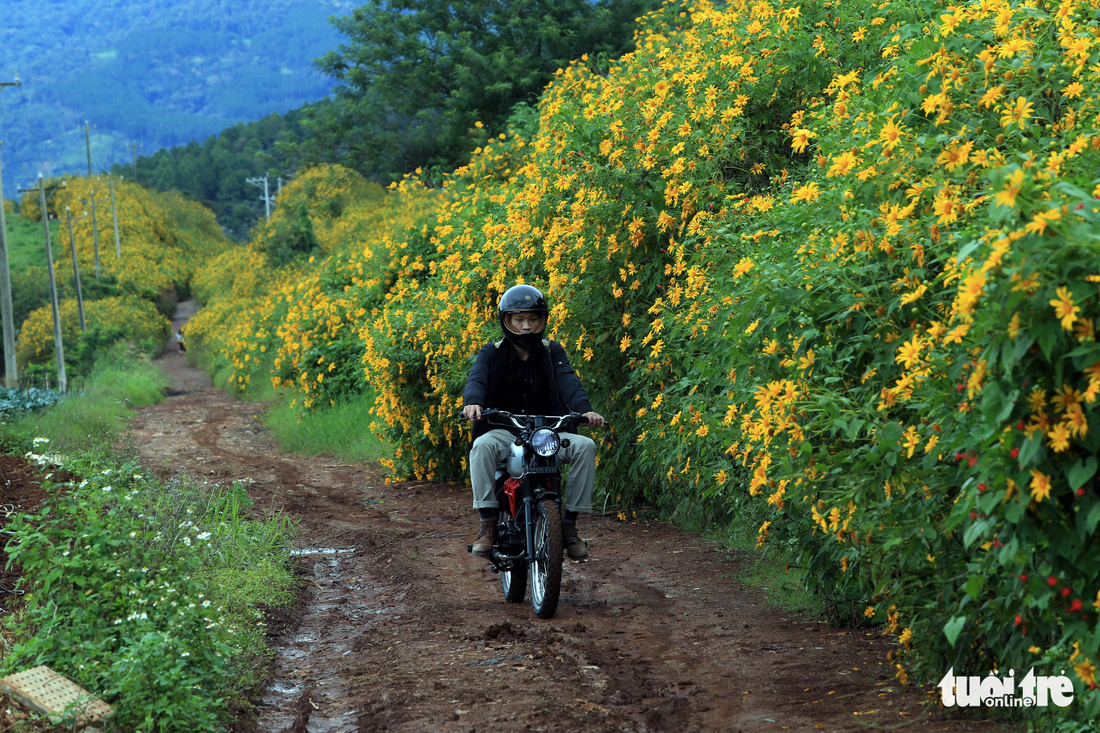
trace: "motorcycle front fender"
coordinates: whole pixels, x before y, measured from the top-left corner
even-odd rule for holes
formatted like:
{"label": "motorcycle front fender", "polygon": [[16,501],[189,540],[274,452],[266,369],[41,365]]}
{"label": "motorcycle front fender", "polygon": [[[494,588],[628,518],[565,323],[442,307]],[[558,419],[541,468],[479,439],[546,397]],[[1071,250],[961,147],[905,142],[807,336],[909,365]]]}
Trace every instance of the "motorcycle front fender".
{"label": "motorcycle front fender", "polygon": [[510,447],[510,452],[506,459],[506,469],[509,475],[514,478],[519,478],[523,476],[524,472],[524,445],[516,445],[514,441]]}

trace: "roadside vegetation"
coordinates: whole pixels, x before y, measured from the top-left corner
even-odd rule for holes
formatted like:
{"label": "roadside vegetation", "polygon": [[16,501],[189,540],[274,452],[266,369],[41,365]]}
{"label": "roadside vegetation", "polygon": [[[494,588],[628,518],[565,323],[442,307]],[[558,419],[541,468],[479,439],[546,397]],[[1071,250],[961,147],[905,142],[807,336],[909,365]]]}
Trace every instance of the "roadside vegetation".
{"label": "roadside vegetation", "polygon": [[223,730],[235,712],[245,709],[258,684],[270,652],[265,643],[262,608],[291,602],[295,585],[289,552],[294,527],[285,516],[256,516],[243,484],[212,485],[181,476],[160,480],[135,461],[132,449],[121,448],[128,408],[160,400],[165,382],[159,369],[132,349],[121,345],[100,354],[81,394],[71,394],[52,407],[19,415],[0,425],[0,440],[7,453],[27,455],[41,466],[49,498],[40,513],[18,516],[4,528],[10,535],[6,554],[23,572],[24,601],[1,629],[7,649],[0,674],[45,664],[114,705],[115,714],[109,725],[122,730]]}

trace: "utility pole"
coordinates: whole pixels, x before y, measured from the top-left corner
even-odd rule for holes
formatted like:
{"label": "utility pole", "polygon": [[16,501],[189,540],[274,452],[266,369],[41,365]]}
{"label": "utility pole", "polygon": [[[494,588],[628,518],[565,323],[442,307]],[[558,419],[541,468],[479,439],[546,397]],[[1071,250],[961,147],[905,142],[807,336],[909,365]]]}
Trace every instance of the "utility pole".
{"label": "utility pole", "polygon": [[110,198],[112,211],[114,232],[114,239],[116,246],[116,258],[120,259],[121,255],[119,226],[113,181],[113,177],[108,176],[110,191]]}
{"label": "utility pole", "polygon": [[0,307],[2,318],[3,346],[5,361],[5,369],[4,382],[6,388],[13,389],[18,386],[18,376],[16,360],[13,311],[10,272],[8,258],[6,227],[6,215],[3,194],[2,159],[0,159]]}
{"label": "utility pole", "polygon": [[93,236],[94,262],[96,282],[100,282],[100,264],[99,241],[96,208],[96,193],[93,187],[90,199]]}
{"label": "utility pole", "polygon": [[[6,229],[6,213],[4,207],[2,168],[2,159],[0,159],[0,321],[2,321],[2,339],[5,361],[4,383],[6,388],[13,389],[18,386],[18,377],[15,348],[14,322],[10,273],[8,255]],[[9,86],[21,86],[17,76],[14,82],[0,83],[0,89]]]}
{"label": "utility pole", "polygon": [[87,156],[87,166],[89,179],[92,175],[92,166],[90,142],[90,129],[89,124],[86,120],[85,125],[86,144]]}
{"label": "utility pole", "polygon": [[268,181],[268,176],[264,174],[263,178],[250,178],[245,180],[249,183],[258,186],[262,186],[263,190],[263,194],[261,198],[265,203],[265,220],[269,221],[270,219],[272,198],[269,194]]}
{"label": "utility pole", "polygon": [[72,225],[72,215],[68,206],[66,206],[66,223],[69,235],[71,254],[74,276],[74,280],[78,306],[79,320],[82,333],[87,332],[80,276]]}
{"label": "utility pole", "polygon": [[[52,254],[52,249],[47,200],[42,174],[40,172],[37,186],[44,231],[54,330],[55,355],[58,374],[58,383],[59,391],[63,393],[67,392],[67,379],[65,369],[64,354],[57,289]],[[19,189],[20,192],[32,192],[36,189]]]}

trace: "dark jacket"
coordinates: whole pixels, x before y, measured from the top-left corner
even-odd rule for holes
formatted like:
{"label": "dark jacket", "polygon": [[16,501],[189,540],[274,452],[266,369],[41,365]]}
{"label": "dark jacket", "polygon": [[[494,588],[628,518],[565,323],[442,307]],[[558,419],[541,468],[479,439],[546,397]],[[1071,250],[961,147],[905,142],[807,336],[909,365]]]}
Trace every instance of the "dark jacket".
{"label": "dark jacket", "polygon": [[[593,409],[587,395],[566,355],[563,347],[558,342],[543,340],[543,348],[529,352],[538,371],[537,377],[541,392],[530,404],[532,414],[562,415],[572,411],[584,413]],[[487,344],[478,353],[464,388],[464,404],[516,411],[514,396],[506,392],[509,381],[506,371],[515,355],[515,349],[505,341]],[[491,429],[483,420],[474,423],[474,438]]]}

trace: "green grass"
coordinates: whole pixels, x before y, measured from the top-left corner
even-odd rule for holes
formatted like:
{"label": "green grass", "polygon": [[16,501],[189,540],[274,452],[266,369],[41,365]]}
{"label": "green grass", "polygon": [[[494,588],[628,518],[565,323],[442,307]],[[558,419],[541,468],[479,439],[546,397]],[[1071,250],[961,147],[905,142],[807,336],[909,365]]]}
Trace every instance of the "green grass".
{"label": "green grass", "polygon": [[265,403],[263,422],[284,451],[301,455],[315,455],[330,454],[341,460],[368,462],[392,455],[392,446],[370,432],[369,425],[378,419],[369,412],[375,402],[373,393],[349,396],[328,407],[308,409],[292,404],[294,400],[274,388],[267,376],[271,370],[271,363],[254,365],[252,378],[244,395],[228,387],[228,380],[235,369],[225,361],[204,364],[205,353],[198,351],[192,357],[212,378],[213,385],[251,402]]}
{"label": "green grass", "polygon": [[741,568],[735,578],[746,585],[764,590],[768,603],[784,611],[801,614],[816,619],[832,618],[825,602],[806,587],[801,578],[801,572],[791,555],[773,547],[762,550],[756,548],[756,529],[743,527],[735,520],[734,524],[723,530],[711,533],[711,538],[717,540],[730,554],[731,558],[741,561]]}
{"label": "green grass", "polygon": [[223,731],[233,705],[242,705],[255,693],[271,651],[263,635],[263,606],[290,604],[296,583],[289,552],[295,525],[283,515],[256,516],[244,485],[210,486],[184,475],[163,481],[147,474],[139,463],[125,460],[107,445],[65,455],[63,467],[77,477],[62,484],[44,483],[50,494],[45,511],[33,517],[19,516],[6,527],[13,537],[8,554],[23,565],[27,604],[19,619],[5,627],[14,640],[0,673],[45,663],[115,704],[119,730]]}
{"label": "green grass", "polygon": [[361,395],[335,404],[330,407],[313,411],[304,411],[285,402],[274,403],[268,409],[263,421],[282,447],[291,452],[307,455],[332,454],[341,460],[358,461],[372,461],[389,455],[393,451],[389,445],[369,431],[369,425],[376,419],[370,412],[373,402],[373,395]]}
{"label": "green grass", "polygon": [[[47,262],[42,224],[25,218],[18,213],[14,214],[9,212],[6,216],[9,268],[13,274],[25,272],[32,267],[45,267]],[[56,260],[63,247],[61,222],[51,222],[51,240]]]}
{"label": "green grass", "polygon": [[35,437],[50,437],[50,450],[63,453],[91,449],[101,445],[112,445],[123,435],[128,407],[150,404],[160,401],[167,382],[163,374],[148,358],[139,355],[134,347],[119,343],[100,355],[85,382],[82,390],[65,398],[54,407],[43,411],[22,414],[10,422],[0,426],[0,436],[8,446],[29,446]]}

